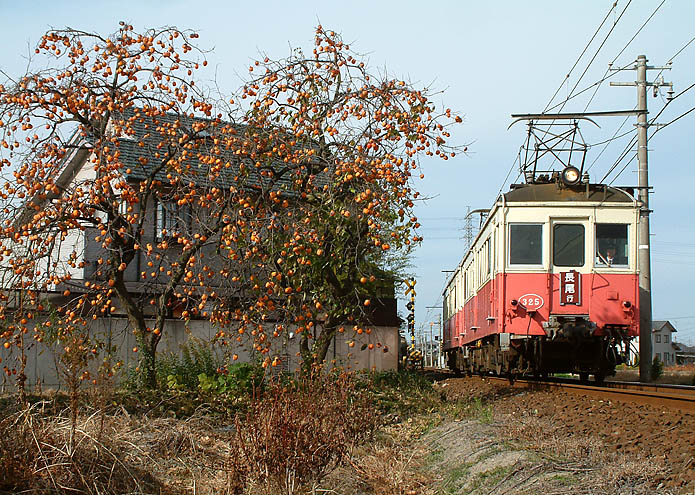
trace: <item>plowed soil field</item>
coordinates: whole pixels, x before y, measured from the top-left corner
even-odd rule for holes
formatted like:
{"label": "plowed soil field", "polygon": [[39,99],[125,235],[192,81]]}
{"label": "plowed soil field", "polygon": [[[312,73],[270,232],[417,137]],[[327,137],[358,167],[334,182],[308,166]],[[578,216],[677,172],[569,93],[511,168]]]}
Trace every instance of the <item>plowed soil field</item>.
{"label": "plowed soil field", "polygon": [[[695,415],[675,409],[670,409],[619,401],[612,401],[554,391],[532,391],[510,387],[477,377],[467,378],[447,378],[437,382],[436,386],[449,402],[472,401],[488,406],[496,434],[534,450],[555,453],[566,459],[582,462],[587,472],[595,471],[600,463],[613,472],[604,472],[602,476],[613,477],[612,486],[625,486],[626,493],[695,493]],[[641,476],[638,489],[629,485]]]}

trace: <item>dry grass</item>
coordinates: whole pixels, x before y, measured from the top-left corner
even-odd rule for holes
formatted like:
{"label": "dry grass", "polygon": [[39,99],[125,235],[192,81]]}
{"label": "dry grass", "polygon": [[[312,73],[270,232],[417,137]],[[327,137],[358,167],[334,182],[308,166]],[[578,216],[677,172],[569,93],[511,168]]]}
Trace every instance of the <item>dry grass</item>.
{"label": "dry grass", "polygon": [[[695,385],[695,364],[690,364],[686,365],[680,365],[665,367],[662,375],[654,383],[668,384],[689,385]],[[629,369],[620,369],[616,371],[616,375],[612,379],[620,381],[639,381],[639,369],[627,368]]]}
{"label": "dry grass", "polygon": [[130,445],[115,431],[98,439],[96,422],[94,416],[76,424],[74,445],[71,450],[71,421],[65,416],[47,419],[40,415],[35,406],[6,416],[0,422],[0,489],[28,493],[66,493],[70,492],[92,494],[154,493],[160,491],[160,486],[144,466],[136,462],[132,462]]}
{"label": "dry grass", "polygon": [[352,448],[370,435],[377,423],[371,405],[364,394],[356,390],[354,379],[347,374],[339,377],[321,376],[291,387],[271,384],[262,398],[254,402],[245,417],[237,419],[234,436],[231,441],[230,470],[230,487],[236,492],[266,493],[270,495],[306,492],[344,459]]}
{"label": "dry grass", "polygon": [[378,495],[425,495],[432,494],[432,476],[423,467],[430,452],[425,446],[417,442],[430,423],[426,418],[419,416],[403,422],[382,427],[376,439],[368,444],[363,444],[352,450],[349,460],[329,475],[316,493],[351,495],[373,494]]}
{"label": "dry grass", "polygon": [[130,415],[123,407],[104,416],[98,412],[79,415],[75,427],[74,449],[70,449],[71,421],[69,408],[56,415],[50,413],[53,403],[39,403],[28,409],[0,414],[0,492],[44,493],[119,494],[223,494],[246,493],[287,494],[305,492],[316,484],[347,455],[351,448],[371,434],[376,420],[371,405],[349,377],[319,379],[299,385],[270,385],[263,397],[253,403],[249,411],[230,425],[211,418],[202,410],[187,419],[149,417],[145,414]]}

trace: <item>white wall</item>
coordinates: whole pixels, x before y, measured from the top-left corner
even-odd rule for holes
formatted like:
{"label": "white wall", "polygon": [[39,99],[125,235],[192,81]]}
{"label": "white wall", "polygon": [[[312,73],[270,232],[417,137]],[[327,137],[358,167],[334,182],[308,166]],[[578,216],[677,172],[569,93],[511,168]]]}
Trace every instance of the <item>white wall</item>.
{"label": "white wall", "polygon": [[[330,347],[326,359],[328,366],[340,366],[353,370],[396,370],[398,366],[398,329],[394,327],[372,327],[371,334],[356,335],[352,332],[337,335]],[[123,371],[137,363],[138,354],[132,351],[137,345],[126,318],[102,318],[93,322],[90,332],[103,343],[118,347],[112,362],[120,360],[124,362]],[[61,388],[62,381],[58,371],[58,358],[48,345],[32,341],[29,336],[26,350],[27,358],[27,388]],[[207,321],[193,321],[169,320],[158,348],[159,356],[170,353],[180,354],[182,345],[189,342],[208,343],[214,338],[216,331]],[[298,338],[285,335],[272,340],[270,356],[281,356],[283,369],[295,371],[300,363]],[[235,343],[226,347],[214,346],[218,355],[238,355],[238,362],[250,362],[253,358],[249,342]],[[6,349],[0,347],[1,366],[16,367],[17,348]],[[0,392],[13,389],[16,376],[8,377],[4,372],[0,384]],[[93,359],[92,372],[103,359],[103,355]],[[374,344],[374,350],[361,349],[363,345]],[[355,344],[350,348],[349,343],[354,340]]]}

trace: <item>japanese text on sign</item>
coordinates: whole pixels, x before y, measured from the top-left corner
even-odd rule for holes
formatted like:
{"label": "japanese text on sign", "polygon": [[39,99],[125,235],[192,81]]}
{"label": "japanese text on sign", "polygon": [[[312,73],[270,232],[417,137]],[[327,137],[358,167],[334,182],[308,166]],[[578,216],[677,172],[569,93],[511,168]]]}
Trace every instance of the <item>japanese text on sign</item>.
{"label": "japanese text on sign", "polygon": [[560,275],[561,288],[560,303],[562,305],[572,304],[573,305],[581,305],[581,274],[573,270],[568,272],[561,272]]}

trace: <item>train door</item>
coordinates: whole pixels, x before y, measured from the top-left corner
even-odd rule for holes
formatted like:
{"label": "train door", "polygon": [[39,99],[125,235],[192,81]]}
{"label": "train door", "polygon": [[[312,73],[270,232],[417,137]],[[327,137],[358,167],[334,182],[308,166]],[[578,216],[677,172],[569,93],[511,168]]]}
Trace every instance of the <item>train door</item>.
{"label": "train door", "polygon": [[548,285],[550,296],[550,312],[556,314],[579,314],[586,312],[581,308],[588,303],[583,280],[585,269],[591,261],[589,246],[590,234],[588,218],[555,218],[550,221],[550,259],[548,279]]}

